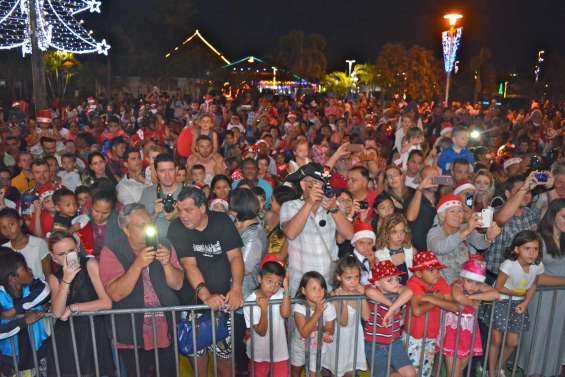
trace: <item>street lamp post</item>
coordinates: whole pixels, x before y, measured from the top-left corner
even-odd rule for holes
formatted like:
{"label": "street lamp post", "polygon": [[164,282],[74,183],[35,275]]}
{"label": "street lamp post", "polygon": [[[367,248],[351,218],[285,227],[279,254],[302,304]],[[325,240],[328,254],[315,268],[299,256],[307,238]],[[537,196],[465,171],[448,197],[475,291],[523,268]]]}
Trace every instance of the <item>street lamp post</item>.
{"label": "street lamp post", "polygon": [[353,64],[357,61],[355,60],[346,60],[346,62],[348,65],[348,76],[351,77],[352,73]]}
{"label": "street lamp post", "polygon": [[460,42],[462,33],[462,27],[456,28],[457,21],[463,17],[461,14],[452,13],[444,15],[444,19],[447,19],[449,23],[449,30],[442,32],[442,43],[444,58],[444,68],[446,72],[445,106],[448,105],[450,85],[451,85],[451,75],[454,69],[456,52]]}

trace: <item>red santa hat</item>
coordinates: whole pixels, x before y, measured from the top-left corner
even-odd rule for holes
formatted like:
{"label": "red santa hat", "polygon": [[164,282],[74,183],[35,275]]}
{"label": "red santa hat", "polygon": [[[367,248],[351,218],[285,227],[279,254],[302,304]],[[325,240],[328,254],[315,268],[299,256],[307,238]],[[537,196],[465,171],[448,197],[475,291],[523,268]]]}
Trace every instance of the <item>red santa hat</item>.
{"label": "red santa hat", "polygon": [[372,228],[371,224],[365,223],[360,221],[356,221],[354,225],[354,234],[351,240],[351,244],[353,244],[360,239],[365,238],[370,238],[373,242],[374,243],[376,239],[376,236],[372,229]]}
{"label": "red santa hat", "polygon": [[298,117],[296,113],[294,112],[289,112],[287,116],[287,118],[289,118],[290,120],[291,117],[296,119]]}
{"label": "red santa hat", "polygon": [[461,207],[462,205],[461,199],[456,195],[454,194],[450,194],[442,197],[437,204],[436,209],[438,214],[443,213],[448,209],[452,207],[457,207],[457,206]]}
{"label": "red santa hat", "polygon": [[514,165],[519,164],[522,162],[522,158],[518,157],[512,157],[505,161],[504,160],[503,166],[504,170],[508,169],[510,166]]}
{"label": "red santa hat", "polygon": [[96,101],[94,97],[90,96],[87,99],[88,104],[91,105],[92,105],[96,104]]}
{"label": "red santa hat", "polygon": [[36,121],[39,123],[51,123],[52,121],[52,114],[50,110],[48,109],[43,109],[38,112],[38,116],[36,117]]}
{"label": "red santa hat", "polygon": [[449,122],[444,122],[443,124],[442,122],[440,134],[442,136],[444,136],[449,132],[453,130],[453,125]]}
{"label": "red santa hat", "polygon": [[470,180],[464,180],[454,189],[453,194],[458,195],[463,192],[467,190],[476,190],[476,187],[472,184]]}
{"label": "red santa hat", "polygon": [[50,184],[48,184],[41,186],[37,191],[37,196],[38,194],[40,200],[44,200],[44,199],[53,195],[56,189],[57,188]]}

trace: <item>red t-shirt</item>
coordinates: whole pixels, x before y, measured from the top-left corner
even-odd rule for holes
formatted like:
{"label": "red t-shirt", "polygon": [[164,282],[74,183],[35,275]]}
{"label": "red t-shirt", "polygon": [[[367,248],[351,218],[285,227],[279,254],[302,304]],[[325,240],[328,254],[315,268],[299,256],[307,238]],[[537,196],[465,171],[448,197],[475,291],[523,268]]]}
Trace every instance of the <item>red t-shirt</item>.
{"label": "red t-shirt", "polygon": [[[439,281],[433,286],[428,285],[414,274],[408,281],[406,286],[412,290],[414,296],[423,296],[423,295],[436,292],[445,295],[449,295],[451,291],[449,286],[443,277],[440,277]],[[409,304],[406,313],[406,328],[410,335],[415,338],[420,339],[424,337],[425,319],[426,313],[420,316],[412,315],[412,321],[409,323],[411,308]],[[434,306],[429,312],[428,328],[426,334],[426,339],[435,339],[438,335],[440,324],[441,309]]]}
{"label": "red t-shirt", "polygon": [[[383,320],[390,308],[382,304],[376,304],[372,302],[369,302],[369,319],[365,322],[364,333],[366,342],[374,342],[378,344],[390,344],[395,340],[401,337],[401,314],[397,312],[394,316],[392,326],[383,327]],[[375,314],[375,304],[376,306],[376,317]]]}
{"label": "red t-shirt", "polygon": [[177,147],[177,155],[182,157],[187,158],[191,155],[191,150],[193,142],[193,138],[192,129],[186,126],[181,132],[178,137],[176,145]]}

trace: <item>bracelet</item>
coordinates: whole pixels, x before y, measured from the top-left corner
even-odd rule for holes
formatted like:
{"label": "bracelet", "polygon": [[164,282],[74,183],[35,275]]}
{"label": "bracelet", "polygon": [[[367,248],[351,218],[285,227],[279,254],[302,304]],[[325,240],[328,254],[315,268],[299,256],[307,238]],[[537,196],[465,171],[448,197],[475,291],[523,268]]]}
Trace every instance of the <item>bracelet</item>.
{"label": "bracelet", "polygon": [[206,286],[205,282],[201,282],[200,285],[199,283],[195,289],[195,296],[198,298],[199,293],[201,289],[206,287]]}
{"label": "bracelet", "polygon": [[288,291],[284,290],[283,293],[283,297],[287,297],[288,296],[289,298],[290,295]]}
{"label": "bracelet", "polygon": [[70,286],[71,282],[68,282],[63,279],[62,278],[62,283],[64,283]]}

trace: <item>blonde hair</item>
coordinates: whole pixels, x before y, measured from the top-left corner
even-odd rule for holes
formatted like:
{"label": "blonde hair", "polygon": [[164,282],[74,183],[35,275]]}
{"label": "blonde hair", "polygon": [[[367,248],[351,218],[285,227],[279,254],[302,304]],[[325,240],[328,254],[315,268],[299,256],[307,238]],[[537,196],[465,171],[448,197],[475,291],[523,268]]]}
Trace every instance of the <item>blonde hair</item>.
{"label": "blonde hair", "polygon": [[383,249],[387,247],[390,240],[390,235],[393,228],[399,224],[404,224],[405,237],[401,247],[408,248],[412,247],[411,238],[411,232],[407,220],[403,214],[394,214],[386,218],[382,226],[381,230],[377,239],[377,250]]}
{"label": "blonde hair", "polygon": [[[481,200],[483,207],[486,207],[490,205],[491,200],[495,194],[495,178],[494,176],[489,170],[485,169],[481,169],[477,171],[473,177],[472,181],[475,186],[476,187],[475,183],[477,178],[480,176],[484,176],[488,178],[490,182],[486,197]],[[478,199],[476,193],[475,195],[476,199]]]}

